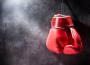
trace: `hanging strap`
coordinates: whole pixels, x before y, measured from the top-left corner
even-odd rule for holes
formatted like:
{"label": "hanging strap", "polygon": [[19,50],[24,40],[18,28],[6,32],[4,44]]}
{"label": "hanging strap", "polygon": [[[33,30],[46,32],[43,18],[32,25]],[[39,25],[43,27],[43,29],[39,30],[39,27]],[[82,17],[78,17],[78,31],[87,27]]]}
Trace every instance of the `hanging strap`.
{"label": "hanging strap", "polygon": [[64,14],[64,0],[61,0],[61,14]]}

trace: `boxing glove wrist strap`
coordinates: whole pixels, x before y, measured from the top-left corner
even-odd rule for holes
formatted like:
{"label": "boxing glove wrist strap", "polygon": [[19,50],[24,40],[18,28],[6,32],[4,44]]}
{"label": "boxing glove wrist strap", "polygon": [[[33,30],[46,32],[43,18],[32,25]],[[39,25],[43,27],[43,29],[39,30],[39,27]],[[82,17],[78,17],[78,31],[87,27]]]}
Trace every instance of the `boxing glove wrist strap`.
{"label": "boxing glove wrist strap", "polygon": [[62,29],[66,29],[67,28],[60,27],[56,27],[52,26],[52,28]]}
{"label": "boxing glove wrist strap", "polygon": [[74,27],[74,25],[72,23],[71,25],[67,25],[70,27]]}

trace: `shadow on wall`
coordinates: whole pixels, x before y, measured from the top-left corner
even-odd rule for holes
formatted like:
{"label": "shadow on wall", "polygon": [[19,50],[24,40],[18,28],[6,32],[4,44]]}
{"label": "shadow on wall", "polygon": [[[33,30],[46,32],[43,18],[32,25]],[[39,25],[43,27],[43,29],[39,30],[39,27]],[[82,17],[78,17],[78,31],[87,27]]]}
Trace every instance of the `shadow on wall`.
{"label": "shadow on wall", "polygon": [[5,32],[4,34],[4,24],[2,20],[2,0],[0,0],[0,65],[5,65],[4,60],[5,55],[4,51],[5,51],[4,46],[5,44],[4,45],[4,40],[2,39],[6,38],[4,36]]}
{"label": "shadow on wall", "polygon": [[[90,27],[90,8],[87,6],[90,6],[90,1],[88,0],[83,1],[81,0],[65,0],[65,2],[70,10],[75,20],[79,20],[81,22],[85,24]],[[79,19],[77,19],[77,18],[78,18]]]}
{"label": "shadow on wall", "polygon": [[79,13],[80,12],[83,14],[90,14],[90,10],[89,5],[90,7],[90,1],[88,0],[83,0],[85,1],[79,0],[72,0],[74,1],[70,0],[65,0],[68,1],[72,6],[73,7],[74,7],[76,11],[77,9]]}

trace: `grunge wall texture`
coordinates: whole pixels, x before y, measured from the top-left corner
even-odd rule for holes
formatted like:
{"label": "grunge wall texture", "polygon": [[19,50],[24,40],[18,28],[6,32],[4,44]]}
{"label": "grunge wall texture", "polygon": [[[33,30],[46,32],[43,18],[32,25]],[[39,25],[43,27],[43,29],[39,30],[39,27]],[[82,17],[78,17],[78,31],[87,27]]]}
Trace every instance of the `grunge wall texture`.
{"label": "grunge wall texture", "polygon": [[85,1],[79,0],[64,0],[64,14],[67,15],[71,15],[73,19],[74,24],[76,29],[81,36],[83,44],[83,51],[81,54],[75,55],[66,55],[62,54],[58,55],[54,54],[47,49],[45,45],[46,40],[50,27],[50,23],[53,16],[53,15],[61,12],[61,0],[0,0],[0,65],[80,65],[84,64],[86,65],[90,65],[90,29],[90,1],[88,0],[83,0]]}

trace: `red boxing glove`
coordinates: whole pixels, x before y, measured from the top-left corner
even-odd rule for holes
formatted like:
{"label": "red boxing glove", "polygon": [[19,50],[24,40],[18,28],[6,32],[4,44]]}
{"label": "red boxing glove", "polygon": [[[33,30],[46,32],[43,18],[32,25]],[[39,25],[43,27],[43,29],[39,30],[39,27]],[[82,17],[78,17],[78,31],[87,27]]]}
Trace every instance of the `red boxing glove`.
{"label": "red boxing glove", "polygon": [[56,15],[52,18],[51,27],[51,28],[48,35],[46,42],[46,47],[51,51],[55,53],[60,54],[62,52],[63,52],[64,47],[68,44],[68,40],[65,28],[67,25],[67,21],[66,23],[65,17],[63,17],[59,14],[57,15]]}
{"label": "red boxing glove", "polygon": [[74,29],[72,20],[70,16],[66,16],[66,19],[69,25],[70,31],[70,33],[67,33],[68,39],[68,46],[67,44],[64,48],[64,52],[63,50],[64,54],[77,54],[81,52],[82,48],[82,42],[80,36],[76,30]]}

